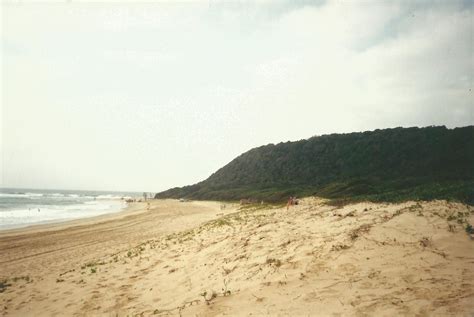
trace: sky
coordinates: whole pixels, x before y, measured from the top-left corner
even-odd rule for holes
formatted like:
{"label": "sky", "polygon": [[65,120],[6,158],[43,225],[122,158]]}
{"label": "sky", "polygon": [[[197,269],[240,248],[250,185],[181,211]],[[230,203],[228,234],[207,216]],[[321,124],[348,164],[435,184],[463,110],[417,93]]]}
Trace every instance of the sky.
{"label": "sky", "polygon": [[144,191],[156,192],[201,181],[242,153],[256,146],[303,139],[322,134],[352,132],[397,127],[444,125],[450,128],[474,124],[473,80],[474,68],[473,1],[231,1],[158,2],[154,1],[7,1],[1,3],[1,152],[0,187]]}

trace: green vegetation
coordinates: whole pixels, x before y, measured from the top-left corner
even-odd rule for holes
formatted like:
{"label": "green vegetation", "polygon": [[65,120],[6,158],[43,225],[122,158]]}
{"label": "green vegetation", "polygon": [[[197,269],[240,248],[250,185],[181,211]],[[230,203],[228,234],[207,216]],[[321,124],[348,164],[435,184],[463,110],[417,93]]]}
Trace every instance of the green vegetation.
{"label": "green vegetation", "polygon": [[281,260],[273,258],[269,258],[266,260],[266,264],[277,267],[277,268],[281,266],[282,264]]}
{"label": "green vegetation", "polygon": [[342,201],[353,201],[362,200],[396,202],[406,200],[424,200],[441,199],[454,200],[474,204],[474,126],[451,129],[443,127],[409,128],[398,128],[359,133],[325,135],[299,141],[268,145],[255,148],[241,155],[203,181],[194,185],[171,189],[157,194],[155,198],[178,198],[224,200],[238,200],[246,197],[256,201],[281,202],[291,195],[302,196],[315,195]]}
{"label": "green vegetation", "polygon": [[471,224],[467,224],[465,228],[465,231],[469,234],[474,234],[474,229],[472,225]]}
{"label": "green vegetation", "polygon": [[9,283],[8,284],[6,279],[2,280],[0,280],[0,293],[3,293],[6,289],[12,285],[12,284]]}
{"label": "green vegetation", "polygon": [[27,283],[29,283],[33,282],[33,281],[28,274],[27,276],[20,276],[9,278],[1,279],[0,282],[0,293],[2,293],[9,287],[13,285],[7,281],[11,281],[15,283],[19,281],[23,281]]}

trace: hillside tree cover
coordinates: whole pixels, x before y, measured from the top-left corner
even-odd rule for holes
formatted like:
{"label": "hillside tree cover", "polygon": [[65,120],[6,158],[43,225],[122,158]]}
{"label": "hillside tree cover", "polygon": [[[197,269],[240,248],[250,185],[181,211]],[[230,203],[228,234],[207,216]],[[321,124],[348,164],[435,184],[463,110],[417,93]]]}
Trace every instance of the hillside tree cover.
{"label": "hillside tree cover", "polygon": [[207,179],[194,185],[171,189],[157,194],[154,198],[178,198],[224,200],[237,200],[243,198],[270,201],[281,201],[292,195],[302,196],[313,195],[336,199],[383,201],[447,199],[461,201],[474,204],[474,126],[451,129],[435,126],[423,128],[399,128],[378,130],[367,132],[316,136],[306,140],[267,145],[255,148],[239,156],[213,174]]}

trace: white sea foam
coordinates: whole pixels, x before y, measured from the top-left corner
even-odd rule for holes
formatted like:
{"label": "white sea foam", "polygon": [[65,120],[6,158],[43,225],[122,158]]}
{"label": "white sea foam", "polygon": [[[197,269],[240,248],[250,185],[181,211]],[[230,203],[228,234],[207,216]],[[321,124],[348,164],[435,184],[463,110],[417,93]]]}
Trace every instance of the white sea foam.
{"label": "white sea foam", "polygon": [[50,193],[52,194],[47,194],[47,196],[52,197],[63,197],[66,195],[59,193]]}
{"label": "white sea foam", "polygon": [[[121,211],[127,204],[121,200],[101,199],[74,203],[63,205],[56,205],[52,204],[46,205],[41,205],[29,204],[20,208],[4,209],[0,209],[0,229],[20,228],[36,224],[58,222],[96,216]],[[3,197],[18,197],[10,195],[22,195],[20,194],[0,194],[0,199]],[[60,195],[50,196],[50,199],[56,199]],[[75,199],[70,197],[68,199]]]}
{"label": "white sea foam", "polygon": [[29,197],[43,197],[44,195],[45,194],[37,193],[25,193],[24,195],[28,196]]}
{"label": "white sea foam", "polygon": [[[56,190],[26,190],[4,188],[0,190],[0,230],[8,228],[22,227],[34,224],[49,222],[55,222],[88,217],[120,211],[126,206],[125,199],[130,198],[132,193],[111,192]],[[136,196],[141,195],[137,193]]]}
{"label": "white sea foam", "polygon": [[0,193],[0,199],[1,197],[16,198],[14,197],[21,198],[26,198],[39,197],[43,197],[43,194],[33,193]]}
{"label": "white sea foam", "polygon": [[121,199],[125,196],[120,196],[109,194],[107,195],[99,195],[98,194],[97,199],[107,199],[105,200],[114,199]]}
{"label": "white sea foam", "polygon": [[21,197],[25,197],[25,194],[16,194],[4,193],[0,193],[0,198],[4,197],[7,198]]}

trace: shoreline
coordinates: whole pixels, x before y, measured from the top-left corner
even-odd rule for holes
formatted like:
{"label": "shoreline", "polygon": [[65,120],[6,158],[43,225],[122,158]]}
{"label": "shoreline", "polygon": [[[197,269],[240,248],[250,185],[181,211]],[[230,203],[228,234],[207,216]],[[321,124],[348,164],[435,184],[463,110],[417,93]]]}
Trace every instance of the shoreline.
{"label": "shoreline", "polygon": [[[67,228],[73,226],[89,223],[94,223],[101,220],[105,221],[113,219],[121,216],[119,215],[125,216],[129,213],[135,211],[141,207],[134,205],[137,204],[141,204],[138,202],[134,202],[132,203],[126,203],[126,206],[116,211],[107,212],[102,214],[92,216],[88,216],[80,218],[76,218],[55,220],[48,221],[29,224],[19,227],[8,228],[0,229],[0,237],[7,235],[12,235],[33,232],[46,231],[58,229],[58,230]],[[113,200],[116,201],[121,201],[119,200]]]}
{"label": "shoreline", "polygon": [[[140,202],[130,203],[123,211],[57,223],[42,224],[19,228],[0,231],[0,263],[3,272],[0,272],[0,279],[10,276],[22,276],[34,266],[33,272],[41,269],[27,259],[43,258],[45,265],[52,264],[58,268],[75,263],[80,263],[106,253],[116,252],[124,248],[131,247],[147,239],[185,229],[216,217],[216,213],[219,209],[219,204],[211,202],[196,202],[182,203],[172,200],[162,200],[158,201],[150,201],[150,210],[147,210],[146,203]],[[186,220],[187,216],[194,215],[193,219]],[[203,204],[208,206],[207,210],[202,208]],[[190,214],[184,213],[186,209]]]}

